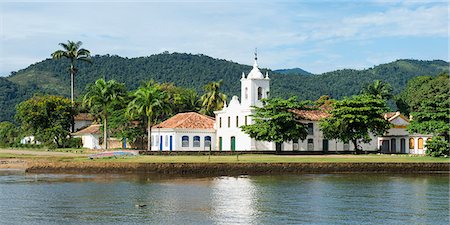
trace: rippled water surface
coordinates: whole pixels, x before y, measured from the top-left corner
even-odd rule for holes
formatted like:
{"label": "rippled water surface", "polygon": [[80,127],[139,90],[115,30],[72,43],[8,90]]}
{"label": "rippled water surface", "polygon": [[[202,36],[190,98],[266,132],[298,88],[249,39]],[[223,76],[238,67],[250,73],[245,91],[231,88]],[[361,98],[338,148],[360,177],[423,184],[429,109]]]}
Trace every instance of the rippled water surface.
{"label": "rippled water surface", "polygon": [[[27,174],[17,171],[0,171],[0,224],[136,224],[140,223],[153,224],[449,224],[449,175],[413,175],[323,174],[274,176],[254,176],[195,178],[161,178],[145,176],[126,175],[75,175]],[[146,207],[135,207],[140,204]]]}

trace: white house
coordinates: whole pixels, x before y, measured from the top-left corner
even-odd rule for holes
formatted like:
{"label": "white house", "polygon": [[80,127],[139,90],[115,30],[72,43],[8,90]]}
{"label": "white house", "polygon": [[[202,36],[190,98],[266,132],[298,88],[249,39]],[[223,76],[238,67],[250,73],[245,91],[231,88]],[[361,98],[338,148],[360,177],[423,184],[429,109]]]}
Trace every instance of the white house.
{"label": "white house", "polygon": [[93,124],[73,134],[72,133],[73,137],[77,137],[82,139],[83,148],[94,149],[101,149],[101,147],[99,143],[100,131],[100,124]]}
{"label": "white house", "polygon": [[215,150],[215,138],[216,136],[214,126],[214,118],[210,117],[194,112],[189,112],[185,113],[180,113],[153,127],[151,132],[152,136],[152,151],[202,151]]}

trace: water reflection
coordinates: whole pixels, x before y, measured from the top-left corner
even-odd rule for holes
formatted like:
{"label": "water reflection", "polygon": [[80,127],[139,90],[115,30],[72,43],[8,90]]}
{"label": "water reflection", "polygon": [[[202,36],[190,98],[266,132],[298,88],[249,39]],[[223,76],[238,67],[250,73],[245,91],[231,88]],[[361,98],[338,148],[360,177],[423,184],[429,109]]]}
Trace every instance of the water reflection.
{"label": "water reflection", "polygon": [[[27,174],[15,171],[0,172],[0,224],[10,223],[23,224],[138,224],[146,223],[155,224],[449,224],[449,176],[418,175],[420,176],[373,174],[321,174],[278,176],[254,176],[203,178],[174,178],[139,175],[123,175]],[[146,207],[134,207],[143,203]]]}
{"label": "water reflection", "polygon": [[213,219],[215,224],[252,224],[256,222],[257,212],[255,208],[257,191],[251,179],[242,175],[241,177],[222,177],[214,179],[212,183],[212,197]]}

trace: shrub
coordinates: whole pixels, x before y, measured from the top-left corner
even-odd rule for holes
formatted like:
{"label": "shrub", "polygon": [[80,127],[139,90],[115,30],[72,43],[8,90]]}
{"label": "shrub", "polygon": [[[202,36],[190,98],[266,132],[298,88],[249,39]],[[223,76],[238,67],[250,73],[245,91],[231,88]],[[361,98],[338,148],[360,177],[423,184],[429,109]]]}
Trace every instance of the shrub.
{"label": "shrub", "polygon": [[431,140],[427,141],[426,148],[427,146],[427,149],[426,154],[434,157],[447,156],[449,155],[450,143],[443,138],[439,136],[435,137]]}
{"label": "shrub", "polygon": [[82,139],[80,138],[68,138],[70,139],[65,139],[63,145],[66,148],[81,148],[82,146]]}

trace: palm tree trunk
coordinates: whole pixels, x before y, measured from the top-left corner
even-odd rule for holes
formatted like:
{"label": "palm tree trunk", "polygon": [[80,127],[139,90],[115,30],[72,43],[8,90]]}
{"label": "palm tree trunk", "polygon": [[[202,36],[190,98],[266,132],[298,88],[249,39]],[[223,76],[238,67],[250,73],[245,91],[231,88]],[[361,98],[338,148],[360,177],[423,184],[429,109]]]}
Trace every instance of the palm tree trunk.
{"label": "palm tree trunk", "polygon": [[[71,75],[71,102],[73,108],[74,106],[74,72],[75,74],[74,67],[73,62],[72,62],[70,71]],[[73,132],[75,132],[75,128],[74,119],[72,123],[71,130]]]}
{"label": "palm tree trunk", "polygon": [[108,148],[108,139],[107,124],[107,115],[105,112],[104,119],[104,135],[103,133],[104,141],[104,149],[107,150]]}
{"label": "palm tree trunk", "polygon": [[74,75],[75,72],[73,62],[72,62],[70,70],[71,76],[71,101],[73,107],[74,104],[74,77],[75,73]]}
{"label": "palm tree trunk", "polygon": [[151,151],[151,120],[152,119],[148,118],[147,129],[147,136],[148,136],[147,140],[148,138],[147,143],[148,141],[147,146],[147,151]]}

